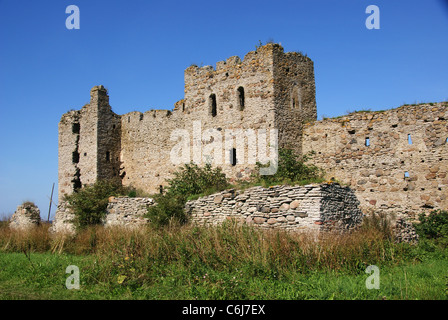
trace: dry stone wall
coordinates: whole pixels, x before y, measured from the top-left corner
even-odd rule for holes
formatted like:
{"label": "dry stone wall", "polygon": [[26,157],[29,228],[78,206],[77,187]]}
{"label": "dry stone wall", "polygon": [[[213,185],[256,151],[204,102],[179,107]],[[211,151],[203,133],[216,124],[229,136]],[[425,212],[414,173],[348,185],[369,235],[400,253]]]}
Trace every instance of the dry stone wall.
{"label": "dry stone wall", "polygon": [[327,178],[334,178],[352,188],[360,201],[362,209],[414,215],[423,211],[448,208],[448,121],[448,102],[433,104],[406,106],[382,112],[362,112],[304,125],[303,153],[314,152],[311,162],[327,171]]}
{"label": "dry stone wall", "polygon": [[[359,226],[362,221],[363,215],[359,207],[359,202],[353,192],[347,187],[342,187],[337,184],[314,184],[303,186],[274,186],[269,188],[255,187],[242,191],[232,189],[194,200],[188,201],[184,207],[193,224],[200,224],[217,225],[228,219],[233,219],[262,228],[279,228],[289,230],[315,231],[324,230],[349,230]],[[152,198],[110,197],[104,222],[106,227],[115,226],[136,227],[145,225],[150,221],[143,216],[147,213],[148,207],[155,204]]]}
{"label": "dry stone wall", "polygon": [[338,184],[314,184],[303,186],[274,186],[269,188],[255,187],[242,191],[228,190],[192,201],[187,201],[186,210],[191,217],[191,223],[211,225],[219,224],[228,219],[233,219],[262,228],[279,228],[289,230],[306,231],[331,230],[349,230],[361,225],[363,214],[359,208],[359,202],[349,187],[342,187]]}

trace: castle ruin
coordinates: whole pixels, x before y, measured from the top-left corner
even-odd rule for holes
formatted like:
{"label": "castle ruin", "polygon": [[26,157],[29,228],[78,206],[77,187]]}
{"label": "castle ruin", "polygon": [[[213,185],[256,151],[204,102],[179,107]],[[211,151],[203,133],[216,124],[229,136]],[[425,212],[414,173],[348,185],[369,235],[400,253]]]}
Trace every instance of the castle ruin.
{"label": "castle ruin", "polygon": [[[185,70],[185,98],[176,102],[173,110],[154,110],[117,115],[111,109],[107,90],[102,86],[95,86],[90,93],[90,103],[77,110],[64,113],[59,124],[59,202],[63,202],[63,196],[100,179],[112,179],[150,193],[158,193],[179,166],[170,160],[170,153],[178,142],[172,139],[172,132],[179,129],[191,132],[195,121],[200,123],[202,132],[209,130],[239,130],[278,129],[278,148],[290,148],[301,154],[314,153],[310,161],[325,170],[328,179],[333,178],[349,186],[354,190],[363,210],[371,209],[411,214],[431,209],[447,209],[448,163],[448,103],[407,106],[381,112],[360,112],[332,119],[317,121],[316,99],[313,60],[297,52],[285,52],[279,44],[268,44],[248,53],[243,60],[236,56],[217,63],[215,69],[211,66],[199,67],[192,65]],[[231,179],[245,179],[255,168],[255,164],[241,160],[243,152],[227,145],[222,151],[224,173]],[[199,144],[204,146],[211,141],[200,139]]]}

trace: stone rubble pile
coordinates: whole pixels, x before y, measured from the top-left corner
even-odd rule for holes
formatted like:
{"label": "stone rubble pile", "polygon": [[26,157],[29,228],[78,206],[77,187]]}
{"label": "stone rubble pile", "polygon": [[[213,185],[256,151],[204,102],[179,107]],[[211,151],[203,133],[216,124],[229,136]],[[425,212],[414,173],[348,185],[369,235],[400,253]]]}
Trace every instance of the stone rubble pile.
{"label": "stone rubble pile", "polygon": [[41,221],[40,215],[40,211],[34,203],[30,202],[25,202],[18,206],[15,212],[12,216],[9,226],[11,229],[18,230],[18,229],[23,230],[28,230],[35,227],[39,225]]}
{"label": "stone rubble pile", "polygon": [[415,244],[419,241],[419,236],[411,222],[408,221],[404,218],[398,218],[395,222],[394,227],[394,231],[395,241],[399,243],[403,242],[408,243]]}

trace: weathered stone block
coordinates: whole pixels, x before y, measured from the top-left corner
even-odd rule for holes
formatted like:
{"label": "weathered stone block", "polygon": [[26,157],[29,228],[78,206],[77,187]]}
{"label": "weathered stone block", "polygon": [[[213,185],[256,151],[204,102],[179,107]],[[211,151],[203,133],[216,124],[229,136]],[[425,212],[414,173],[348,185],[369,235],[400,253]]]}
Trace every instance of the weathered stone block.
{"label": "weathered stone block", "polygon": [[254,223],[259,224],[261,224],[265,222],[266,220],[265,218],[259,217],[254,217],[253,219]]}
{"label": "weathered stone block", "polygon": [[299,200],[295,200],[291,202],[290,205],[290,209],[295,209],[299,207],[300,203],[300,201]]}

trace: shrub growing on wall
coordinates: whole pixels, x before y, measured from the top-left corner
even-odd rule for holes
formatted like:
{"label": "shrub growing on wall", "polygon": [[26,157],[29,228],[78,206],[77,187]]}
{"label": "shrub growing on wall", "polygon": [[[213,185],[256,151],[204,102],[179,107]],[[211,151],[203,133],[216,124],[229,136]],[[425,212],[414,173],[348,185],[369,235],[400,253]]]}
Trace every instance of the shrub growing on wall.
{"label": "shrub growing on wall", "polygon": [[126,187],[116,182],[105,180],[100,180],[91,185],[87,185],[73,193],[69,195],[65,196],[65,200],[71,208],[75,216],[75,220],[74,222],[78,229],[91,225],[101,224],[105,216],[108,203],[108,198],[111,196],[135,196],[137,192],[133,187]]}
{"label": "shrub growing on wall", "polygon": [[196,164],[190,163],[185,165],[175,172],[173,179],[168,180],[169,185],[166,192],[161,195],[155,195],[154,199],[157,205],[153,206],[148,209],[148,217],[155,226],[162,226],[168,224],[173,219],[180,223],[185,223],[187,218],[184,212],[184,207],[185,203],[189,197],[201,194],[221,191],[227,188],[229,184],[225,175],[219,167],[214,168],[208,163],[204,167],[200,167]]}
{"label": "shrub growing on wall", "polygon": [[185,195],[186,197],[200,194],[208,192],[215,192],[223,190],[228,187],[229,184],[225,175],[219,167],[212,168],[211,164],[207,164],[203,167],[200,167],[196,164],[190,163],[184,165],[180,170],[174,173],[174,178],[168,180],[169,186],[168,193],[175,194],[180,196]]}
{"label": "shrub growing on wall", "polygon": [[[282,184],[288,183],[289,184],[293,184],[303,182],[322,182],[323,172],[321,169],[313,165],[307,165],[306,162],[310,156],[306,155],[299,157],[292,149],[284,149],[280,148],[278,156],[278,165],[277,172],[273,175],[262,175],[256,174],[255,179],[260,183],[265,185]],[[257,169],[265,167],[269,167],[269,164],[264,165],[257,162]]]}

